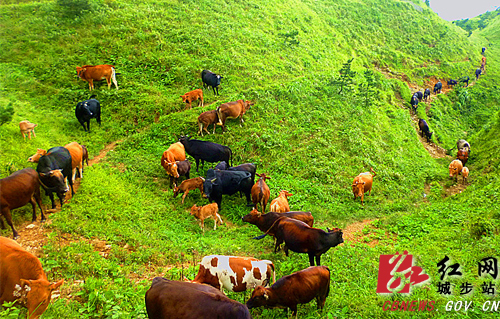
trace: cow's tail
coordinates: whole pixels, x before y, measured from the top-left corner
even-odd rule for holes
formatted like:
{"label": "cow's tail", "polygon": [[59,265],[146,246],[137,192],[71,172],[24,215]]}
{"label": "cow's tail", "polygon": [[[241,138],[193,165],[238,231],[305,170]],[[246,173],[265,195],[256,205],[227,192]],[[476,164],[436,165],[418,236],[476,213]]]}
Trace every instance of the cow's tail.
{"label": "cow's tail", "polygon": [[374,171],[372,167],[370,167],[370,170],[372,174],[372,177],[375,177],[376,176],[376,172]]}
{"label": "cow's tail", "polygon": [[273,263],[271,261],[269,265],[271,266],[273,275],[273,285],[276,281],[275,268],[275,267]]}
{"label": "cow's tail", "polygon": [[223,125],[221,118],[222,119],[220,108],[220,107],[219,105],[216,109],[216,111],[218,119],[218,125]]}

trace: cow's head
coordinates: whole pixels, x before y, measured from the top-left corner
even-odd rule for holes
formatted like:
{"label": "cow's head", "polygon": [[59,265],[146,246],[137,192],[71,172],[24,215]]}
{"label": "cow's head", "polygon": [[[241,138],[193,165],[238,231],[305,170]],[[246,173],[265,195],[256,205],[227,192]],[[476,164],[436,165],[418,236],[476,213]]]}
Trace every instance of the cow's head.
{"label": "cow's head", "polygon": [[343,237],[343,233],[341,229],[337,228],[335,228],[331,229],[327,228],[327,232],[329,236],[328,242],[330,247],[334,247],[344,242]]}
{"label": "cow's head", "polygon": [[83,74],[86,70],[86,68],[78,67],[78,66],[76,67],[77,73],[77,77],[81,78]]}
{"label": "cow's head", "polygon": [[27,280],[21,279],[21,284],[16,286],[14,290],[14,295],[18,294],[21,302],[25,302],[25,304],[28,310],[28,318],[39,318],[44,312],[47,308],[49,304],[51,299],[51,295],[52,291],[56,290],[63,284],[64,280],[61,280],[56,283],[51,283],[44,279],[34,280]]}
{"label": "cow's head", "polygon": [[209,199],[211,198],[213,186],[217,186],[217,178],[212,178],[214,179],[205,179],[204,184],[203,182],[204,194],[204,198],[208,198]]}
{"label": "cow's head", "polygon": [[449,176],[452,177],[455,175],[458,175],[462,171],[463,167],[462,162],[459,160],[455,160],[451,162],[449,166]]}
{"label": "cow's head", "polygon": [[246,306],[250,309],[265,306],[268,304],[270,297],[269,293],[269,289],[262,286],[257,286],[253,292],[252,293],[251,298],[247,301]]}
{"label": "cow's head", "polygon": [[166,160],[165,159],[164,166],[166,171],[168,175],[170,175],[176,178],[179,178],[178,167],[178,166],[177,162],[166,162]]}
{"label": "cow's head", "polygon": [[279,194],[279,196],[283,196],[283,197],[287,198],[293,195],[294,194],[290,193],[286,190],[281,190]]}
{"label": "cow's head", "polygon": [[188,142],[190,138],[189,135],[181,135],[180,137],[179,135],[178,141],[185,146]]}
{"label": "cow's head", "polygon": [[258,176],[264,181],[268,179],[272,179],[271,178],[270,176],[266,176],[266,174],[264,173],[260,174],[255,174]]}
{"label": "cow's head", "polygon": [[43,187],[50,191],[56,192],[59,195],[63,196],[69,190],[66,185],[62,171],[62,169],[55,169],[57,170],[52,170],[46,173],[39,173],[40,181]]}
{"label": "cow's head", "polygon": [[248,100],[244,102],[244,110],[247,111],[251,108],[250,107],[254,105],[254,103],[250,101],[249,102]]}
{"label": "cow's head", "polygon": [[189,100],[189,96],[186,92],[186,94],[180,96],[182,99],[184,103],[188,103],[190,102]]}
{"label": "cow's head", "polygon": [[356,179],[353,183],[352,185],[352,189],[355,196],[358,197],[362,197],[364,193],[364,187],[366,183],[366,182]]}
{"label": "cow's head", "polygon": [[46,155],[46,150],[40,149],[38,148],[36,153],[30,157],[28,159],[29,162],[37,163],[39,160],[41,156]]}
{"label": "cow's head", "polygon": [[180,190],[179,186],[175,186],[173,190],[174,196],[172,197],[176,198],[180,191]]}
{"label": "cow's head", "polygon": [[262,215],[258,210],[254,208],[250,213],[242,217],[242,221],[245,222],[252,224],[256,223],[262,216]]}
{"label": "cow's head", "polygon": [[201,209],[202,208],[201,206],[199,207],[195,204],[191,207],[190,212],[190,214],[194,216],[196,216]]}

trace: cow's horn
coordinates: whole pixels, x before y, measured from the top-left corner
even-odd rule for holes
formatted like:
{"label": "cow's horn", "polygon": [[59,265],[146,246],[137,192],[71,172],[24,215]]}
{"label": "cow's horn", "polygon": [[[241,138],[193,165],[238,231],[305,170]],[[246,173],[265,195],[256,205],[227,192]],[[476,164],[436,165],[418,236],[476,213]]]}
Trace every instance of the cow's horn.
{"label": "cow's horn", "polygon": [[269,298],[268,294],[267,293],[266,291],[263,295],[266,300],[270,299]]}
{"label": "cow's horn", "polygon": [[199,178],[201,178],[203,182],[205,182],[205,178],[201,177]]}
{"label": "cow's horn", "polygon": [[215,178],[210,181],[213,183],[215,182],[217,178]]}

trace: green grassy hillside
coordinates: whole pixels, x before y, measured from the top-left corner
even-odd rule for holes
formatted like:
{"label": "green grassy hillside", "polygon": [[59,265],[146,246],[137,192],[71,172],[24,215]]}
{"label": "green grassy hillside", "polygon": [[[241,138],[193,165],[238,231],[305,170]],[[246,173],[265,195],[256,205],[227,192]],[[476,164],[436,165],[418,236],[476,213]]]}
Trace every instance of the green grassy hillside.
{"label": "green grassy hillside", "polygon": [[[498,22],[473,35],[441,19],[422,3],[421,7],[406,1],[236,1],[216,3],[205,1],[108,1],[64,0],[53,2],[9,1],[0,5],[0,106],[12,104],[16,112],[11,122],[0,126],[0,174],[2,178],[19,169],[36,166],[25,161],[36,149],[64,145],[75,140],[88,146],[92,158],[113,141],[121,141],[101,161],[87,168],[76,195],[60,211],[48,215],[52,221],[41,259],[50,279],[66,279],[61,294],[46,311],[44,318],[145,318],[144,294],[154,276],[195,278],[197,262],[206,254],[253,256],[274,261],[278,278],[309,266],[305,254],[273,254],[273,239],[249,240],[260,232],[240,219],[249,212],[244,198],[224,196],[221,213],[226,225],[202,232],[187,210],[192,206],[209,203],[196,191],[189,194],[184,205],[173,196],[159,158],[180,133],[197,136],[197,115],[228,101],[247,98],[255,102],[240,129],[237,121],[228,121],[229,132],[199,138],[232,147],[235,164],[250,162],[258,164],[258,172],[269,173],[272,199],[284,188],[294,194],[290,199],[291,210],[312,211],[317,227],[349,227],[365,220],[371,221],[321,258],[331,271],[331,290],[323,312],[317,311],[314,302],[298,307],[301,318],[442,317],[447,300],[472,300],[479,305],[487,298],[478,291],[465,299],[456,288],[450,298],[437,293],[438,274],[436,264],[447,255],[462,265],[465,275],[457,284],[467,281],[478,287],[487,280],[475,276],[478,260],[488,256],[499,256],[498,172],[497,138],[500,125],[498,111]],[[416,115],[429,121],[435,143],[449,151],[460,137],[472,143],[470,185],[460,193],[453,192],[456,182],[448,177],[450,157],[432,158],[418,138],[408,102],[413,92],[429,87],[433,81],[473,75],[481,60],[481,47],[488,44],[487,73],[469,87],[434,96],[430,105],[420,105]],[[376,294],[379,255],[407,251],[415,256],[432,281],[408,296]],[[76,78],[75,67],[86,64],[115,64],[120,90],[108,90],[103,83],[93,92],[101,102],[103,125],[91,122],[92,133],[85,133],[73,114],[77,102],[89,97],[88,84]],[[200,73],[205,68],[223,75],[219,97],[204,89],[205,107],[185,110],[179,95],[201,86]],[[435,300],[438,312],[405,313],[381,311],[385,300]],[[364,207],[352,198],[351,184],[354,177],[372,167],[377,172],[371,197],[366,195]],[[18,130],[18,121],[25,119],[38,124],[36,139],[23,141]],[[352,84],[339,94],[339,77],[342,66],[352,57]],[[286,318],[288,314],[278,310],[255,309],[251,311],[253,318]],[[14,210],[14,223],[18,228],[30,218],[29,208]],[[88,5],[78,15],[64,4],[73,4],[73,9]],[[467,316],[489,316],[478,309]],[[231,298],[242,301],[242,294],[228,294]],[[12,236],[8,228],[1,235]],[[203,177],[209,164],[198,174]]]}

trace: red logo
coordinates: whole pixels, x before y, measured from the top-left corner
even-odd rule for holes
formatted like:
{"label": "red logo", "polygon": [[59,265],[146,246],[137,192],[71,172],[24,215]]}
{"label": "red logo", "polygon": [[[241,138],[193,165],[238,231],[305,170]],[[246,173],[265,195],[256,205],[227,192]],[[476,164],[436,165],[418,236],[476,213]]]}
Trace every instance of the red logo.
{"label": "red logo", "polygon": [[380,255],[378,276],[377,293],[410,293],[410,287],[425,282],[431,278],[426,274],[423,274],[423,268],[413,265],[413,258],[406,250],[401,256],[397,251],[395,255]]}

